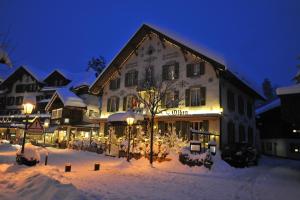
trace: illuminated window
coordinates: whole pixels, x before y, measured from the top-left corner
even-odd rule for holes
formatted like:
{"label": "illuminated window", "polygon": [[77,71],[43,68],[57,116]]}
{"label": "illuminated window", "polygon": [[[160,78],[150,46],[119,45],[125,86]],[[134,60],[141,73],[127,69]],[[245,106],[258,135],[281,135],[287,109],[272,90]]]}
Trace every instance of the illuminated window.
{"label": "illuminated window", "polygon": [[107,108],[107,112],[115,112],[119,110],[119,98],[117,97],[110,97],[109,99],[108,97]]}

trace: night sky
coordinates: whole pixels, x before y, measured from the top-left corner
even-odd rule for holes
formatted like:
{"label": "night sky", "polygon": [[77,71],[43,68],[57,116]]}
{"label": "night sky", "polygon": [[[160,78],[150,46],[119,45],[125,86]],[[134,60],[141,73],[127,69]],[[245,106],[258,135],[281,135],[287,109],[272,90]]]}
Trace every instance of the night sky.
{"label": "night sky", "polygon": [[[106,2],[98,1],[34,1],[0,0],[0,33],[9,33],[11,56],[15,66],[25,65],[45,71],[49,71],[53,68],[62,68],[66,70],[79,71],[85,70],[88,60],[93,56],[103,55],[108,63],[121,49],[140,26],[144,23],[167,30],[189,42],[207,49],[226,60],[229,67],[242,75],[258,86],[266,76],[277,86],[292,84],[291,80],[297,70],[296,65],[300,63],[297,59],[300,54],[300,1],[296,0],[234,1],[171,1],[115,1],[111,0]],[[2,65],[1,73],[5,73],[5,69]]]}

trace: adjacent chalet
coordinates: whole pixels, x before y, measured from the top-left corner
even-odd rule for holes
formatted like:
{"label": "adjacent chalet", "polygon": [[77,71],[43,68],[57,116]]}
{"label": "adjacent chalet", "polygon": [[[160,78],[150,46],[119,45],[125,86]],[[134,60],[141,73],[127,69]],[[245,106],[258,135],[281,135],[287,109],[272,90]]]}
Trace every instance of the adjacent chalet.
{"label": "adjacent chalet", "polygon": [[[139,111],[145,113],[139,103],[136,94],[139,81],[146,78],[152,81],[160,80],[167,81],[173,81],[176,85],[176,90],[166,98],[177,98],[182,97],[181,103],[172,106],[167,110],[158,115],[155,120],[155,130],[160,133],[175,132],[181,137],[187,139],[195,139],[190,135],[192,130],[196,130],[211,133],[214,135],[218,145],[222,146],[239,142],[241,143],[246,142],[252,145],[256,145],[256,128],[254,106],[255,99],[263,99],[263,97],[244,81],[238,77],[223,64],[195,49],[188,46],[176,39],[171,37],[164,33],[147,25],[143,25],[108,66],[99,76],[90,88],[90,92],[100,97],[100,133],[108,134],[107,119],[111,114],[130,110]],[[125,134],[124,129],[117,126],[115,132],[119,135]],[[147,127],[141,127],[136,131],[142,131]],[[203,145],[207,145],[207,141],[203,141]],[[146,114],[144,119],[148,120]]]}
{"label": "adjacent chalet", "polygon": [[271,102],[261,107],[256,110],[257,118],[257,126],[260,132],[261,138],[262,152],[266,154],[283,157],[291,158],[296,159],[300,159],[300,103],[300,69],[294,80],[296,80],[296,84],[291,86],[278,88],[276,91],[278,98]]}
{"label": "adjacent chalet", "polygon": [[[33,112],[30,116],[30,122],[37,118],[43,124],[46,119],[48,120],[52,119],[52,107],[53,100],[61,93],[68,95],[67,98],[72,97],[70,98],[76,97],[81,101],[85,101],[85,105],[80,115],[75,117],[82,117],[87,114],[91,119],[97,117],[99,112],[97,104],[98,103],[97,98],[88,94],[88,90],[90,85],[93,80],[93,76],[89,72],[78,73],[62,72],[59,70],[54,70],[47,74],[29,68],[24,66],[21,66],[12,72],[0,85],[0,137],[17,142],[23,136],[25,115],[23,113],[23,99],[29,97],[35,100],[34,104],[35,108]],[[47,130],[50,141],[54,142],[57,138],[56,129],[63,129],[58,123],[54,123],[56,126],[51,125]],[[43,131],[42,130],[38,133],[29,133],[28,138],[35,141],[42,140]],[[81,95],[80,99],[77,95]],[[63,109],[64,105],[60,108]]]}

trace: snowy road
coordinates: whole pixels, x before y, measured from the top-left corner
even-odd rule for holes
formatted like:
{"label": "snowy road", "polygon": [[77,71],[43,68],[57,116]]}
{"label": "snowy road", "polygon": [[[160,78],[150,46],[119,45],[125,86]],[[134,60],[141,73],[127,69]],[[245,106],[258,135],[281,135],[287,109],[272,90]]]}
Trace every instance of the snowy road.
{"label": "snowy road", "polygon": [[[1,191],[0,199],[34,199],[43,196],[43,199],[176,199],[221,199],[225,200],[234,199],[252,200],[285,199],[293,200],[299,199],[300,193],[300,161],[294,161],[276,158],[262,157],[259,167],[254,167],[242,169],[236,169],[229,166],[217,157],[215,159],[215,163],[211,171],[209,171],[203,167],[196,167],[190,168],[179,163],[175,154],[171,162],[155,163],[154,167],[150,167],[146,159],[134,160],[129,164],[123,159],[107,157],[93,153],[68,150],[49,149],[49,166],[46,167],[42,165],[31,168],[13,165],[15,149],[11,148],[4,151],[0,147],[0,173],[1,177],[0,186]],[[64,164],[68,162],[72,164],[72,173],[64,173]],[[92,171],[94,162],[101,162],[101,171]],[[50,195],[55,192],[57,195]]]}

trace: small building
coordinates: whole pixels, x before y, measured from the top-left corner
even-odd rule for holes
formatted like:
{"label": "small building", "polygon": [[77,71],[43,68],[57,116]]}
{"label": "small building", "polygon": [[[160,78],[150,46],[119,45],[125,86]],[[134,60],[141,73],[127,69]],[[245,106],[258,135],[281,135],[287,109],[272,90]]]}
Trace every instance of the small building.
{"label": "small building", "polygon": [[[155,121],[155,130],[162,133],[175,131],[181,138],[190,139],[190,129],[214,133],[219,146],[229,145],[238,142],[246,142],[255,146],[256,136],[256,130],[254,110],[254,103],[256,99],[263,99],[263,97],[247,83],[227,68],[225,64],[205,54],[200,50],[193,48],[163,32],[147,25],[143,25],[134,35],[120,52],[100,75],[90,88],[92,94],[99,96],[101,113],[100,118],[100,133],[108,134],[107,123],[107,119],[111,114],[124,111],[138,109],[137,94],[137,84],[146,77],[155,82],[155,77],[159,77],[163,81],[173,81],[176,86],[176,90],[171,92],[167,98],[174,98],[183,97],[182,104],[177,104],[172,106],[167,110],[158,115]],[[119,129],[115,131],[117,135],[124,134],[124,129]]]}
{"label": "small building", "polygon": [[66,147],[67,143],[71,140],[78,140],[87,139],[91,141],[93,138],[99,136],[99,125],[93,119],[99,111],[98,106],[98,101],[97,97],[88,94],[88,86],[82,85],[71,89],[67,88],[63,88],[57,89],[49,102],[46,106],[45,110],[51,114],[50,128],[46,130],[46,143],[51,144],[58,144],[62,148]]}
{"label": "small building", "polygon": [[[278,88],[276,91],[278,98],[267,104],[261,107],[256,110],[257,122],[257,126],[259,130],[261,138],[261,149],[263,153],[270,155],[295,159],[300,159],[300,92],[300,83],[296,81],[296,84],[291,86]],[[300,74],[299,72],[299,78],[294,80],[299,80]]]}

